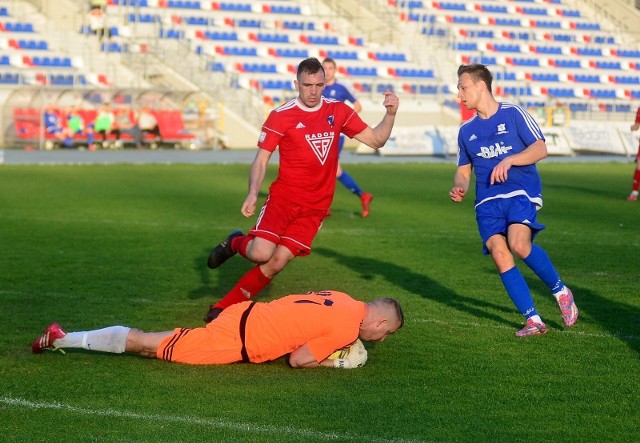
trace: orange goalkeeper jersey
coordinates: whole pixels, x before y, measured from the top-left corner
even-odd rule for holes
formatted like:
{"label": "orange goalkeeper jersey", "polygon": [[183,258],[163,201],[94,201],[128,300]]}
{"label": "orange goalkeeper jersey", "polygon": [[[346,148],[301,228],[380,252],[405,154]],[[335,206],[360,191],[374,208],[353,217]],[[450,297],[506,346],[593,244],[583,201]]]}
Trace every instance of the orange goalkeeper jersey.
{"label": "orange goalkeeper jersey", "polygon": [[334,291],[322,291],[299,295],[291,295],[266,303],[257,303],[248,318],[246,326],[246,337],[245,344],[250,361],[256,363],[272,360],[292,352],[306,343],[317,362],[321,362],[336,350],[352,343],[358,338],[360,325],[365,315],[365,303],[355,300],[345,293]]}
{"label": "orange goalkeeper jersey", "polygon": [[245,335],[244,349],[250,362],[259,363],[276,359],[306,344],[317,362],[321,362],[336,350],[351,344],[358,338],[360,325],[365,315],[365,303],[353,299],[345,293],[334,291],[322,291],[299,295],[290,295],[267,303],[247,301],[230,306],[223,311],[218,318],[201,328],[177,328],[172,335],[165,338],[157,350],[157,357],[164,360],[192,364],[224,364],[242,361],[242,341],[240,332],[243,315],[251,307],[244,329]]}

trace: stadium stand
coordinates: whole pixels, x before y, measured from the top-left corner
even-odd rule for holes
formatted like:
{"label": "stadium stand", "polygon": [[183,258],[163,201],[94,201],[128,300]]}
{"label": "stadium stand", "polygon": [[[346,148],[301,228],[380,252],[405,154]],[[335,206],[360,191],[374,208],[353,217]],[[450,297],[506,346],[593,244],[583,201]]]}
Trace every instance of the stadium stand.
{"label": "stadium stand", "polygon": [[[417,1],[405,2],[388,0],[387,4],[396,9],[400,20],[420,23],[425,34],[436,28],[444,35],[449,35],[456,62],[461,63],[479,62],[494,66],[498,73],[497,77],[505,86],[497,91],[499,95],[515,95],[518,99],[527,100],[532,97],[541,97],[549,99],[637,99],[640,95],[640,66],[638,62],[639,51],[626,49],[618,36],[603,29],[601,24],[584,17],[580,10],[567,8],[561,0],[549,2],[495,1],[490,4],[475,1],[459,2],[429,2]],[[587,87],[581,83],[590,83]]]}
{"label": "stadium stand", "polygon": [[[306,2],[294,0],[236,0],[214,1],[145,0],[106,0],[108,37],[98,38],[84,20],[76,29],[85,41],[94,42],[97,52],[82,56],[73,47],[63,48],[38,30],[44,29],[38,21],[24,20],[25,14],[12,15],[12,3],[0,9],[0,85],[10,88],[26,87],[107,89],[126,88],[147,84],[160,89],[192,88],[208,95],[210,103],[222,95],[227,113],[226,125],[235,124],[238,133],[256,129],[269,109],[296,95],[293,83],[297,63],[308,56],[336,58],[341,79],[366,100],[390,88],[401,95],[418,120],[425,120],[424,113],[436,109],[446,121],[455,121],[459,110],[455,100],[455,69],[459,63],[481,62],[491,66],[496,78],[495,95],[531,107],[566,106],[573,120],[597,113],[621,114],[624,120],[640,98],[640,49],[609,23],[595,18],[590,9],[560,0],[471,0],[467,1],[375,0],[332,2]],[[357,23],[348,8],[362,14],[365,7],[372,27]],[[138,77],[123,80],[118,74],[126,66]],[[177,140],[185,137],[183,124],[170,129]],[[24,111],[20,129],[29,134],[28,112]],[[78,5],[87,3],[79,0],[63,0]],[[182,104],[173,102],[171,112]],[[430,113],[428,120],[437,121]]]}

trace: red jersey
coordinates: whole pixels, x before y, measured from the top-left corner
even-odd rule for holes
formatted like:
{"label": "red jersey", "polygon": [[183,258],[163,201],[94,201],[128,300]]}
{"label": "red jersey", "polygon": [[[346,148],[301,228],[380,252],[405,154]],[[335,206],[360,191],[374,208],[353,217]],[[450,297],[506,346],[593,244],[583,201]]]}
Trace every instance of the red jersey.
{"label": "red jersey", "polygon": [[280,163],[278,176],[269,189],[271,194],[282,196],[301,206],[320,209],[329,209],[334,195],[339,152],[338,148],[339,136],[341,132],[351,138],[365,130],[367,126],[349,105],[323,96],[320,102],[315,108],[307,108],[297,99],[292,100],[273,110],[263,125],[257,147],[272,152],[279,146]]}
{"label": "red jersey", "polygon": [[640,124],[640,107],[638,107],[635,119],[635,123],[638,124]]}

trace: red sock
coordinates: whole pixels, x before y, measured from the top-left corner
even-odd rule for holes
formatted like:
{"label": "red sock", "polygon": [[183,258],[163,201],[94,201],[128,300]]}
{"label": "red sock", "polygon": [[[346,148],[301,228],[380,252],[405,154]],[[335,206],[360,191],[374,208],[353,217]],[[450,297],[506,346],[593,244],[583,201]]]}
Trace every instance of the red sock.
{"label": "red sock", "polygon": [[230,291],[219,301],[212,307],[226,308],[234,304],[247,300],[256,295],[270,283],[271,279],[265,276],[261,271],[260,266],[256,266],[244,275],[234,287],[231,291]]}
{"label": "red sock", "polygon": [[246,253],[247,248],[248,244],[253,238],[254,236],[244,235],[242,236],[234,237],[231,241],[231,248],[233,251],[238,253],[245,258],[247,258]]}
{"label": "red sock", "polygon": [[638,191],[640,187],[640,169],[636,169],[633,177],[632,190],[634,191]]}

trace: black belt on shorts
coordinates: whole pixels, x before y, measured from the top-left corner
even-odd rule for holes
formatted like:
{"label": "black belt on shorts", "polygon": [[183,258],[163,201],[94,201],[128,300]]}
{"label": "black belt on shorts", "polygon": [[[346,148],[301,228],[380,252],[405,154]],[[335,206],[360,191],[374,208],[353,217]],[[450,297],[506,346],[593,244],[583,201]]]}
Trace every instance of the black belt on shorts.
{"label": "black belt on shorts", "polygon": [[241,354],[242,358],[242,362],[246,363],[250,362],[248,354],[246,348],[245,343],[246,325],[248,317],[252,309],[256,305],[253,301],[243,313],[241,317],[239,327],[240,337],[242,345]]}

